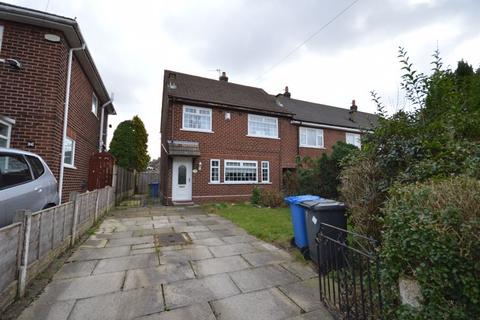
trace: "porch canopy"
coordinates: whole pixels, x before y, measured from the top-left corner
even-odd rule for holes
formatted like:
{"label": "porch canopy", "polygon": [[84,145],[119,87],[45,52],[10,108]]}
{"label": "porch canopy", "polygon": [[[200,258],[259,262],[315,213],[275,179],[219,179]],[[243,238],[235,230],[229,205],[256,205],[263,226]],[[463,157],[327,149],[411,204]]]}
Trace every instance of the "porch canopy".
{"label": "porch canopy", "polygon": [[168,141],[168,152],[169,156],[191,156],[195,157],[200,156],[200,151],[199,144],[198,142],[186,141],[174,140],[170,140],[172,141]]}

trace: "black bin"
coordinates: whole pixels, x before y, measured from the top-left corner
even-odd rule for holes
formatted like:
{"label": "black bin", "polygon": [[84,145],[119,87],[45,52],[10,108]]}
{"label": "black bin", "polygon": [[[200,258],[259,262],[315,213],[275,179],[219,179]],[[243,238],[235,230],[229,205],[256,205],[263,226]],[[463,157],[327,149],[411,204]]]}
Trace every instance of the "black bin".
{"label": "black bin", "polygon": [[[343,247],[330,239],[340,242],[346,242],[346,232],[330,227],[331,226],[345,230],[347,229],[347,222],[344,203],[333,200],[324,199],[322,200],[306,201],[299,204],[304,207],[306,212],[306,220],[307,234],[310,257],[316,264],[320,266],[320,270],[324,272],[328,272],[336,266],[341,267],[344,263],[343,255],[341,253]],[[319,244],[320,248],[320,260],[317,251],[317,243],[315,240],[321,228],[324,236]],[[323,225],[321,223],[329,225],[330,226]]]}

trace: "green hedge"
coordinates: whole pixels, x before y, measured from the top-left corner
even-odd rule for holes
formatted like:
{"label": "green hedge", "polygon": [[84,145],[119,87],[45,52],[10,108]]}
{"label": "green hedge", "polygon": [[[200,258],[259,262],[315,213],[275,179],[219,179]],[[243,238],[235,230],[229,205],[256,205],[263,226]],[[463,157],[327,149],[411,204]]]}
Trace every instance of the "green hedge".
{"label": "green hedge", "polygon": [[[458,177],[449,179],[405,186],[393,190],[385,208],[385,235],[381,253],[382,261],[382,275],[386,290],[385,295],[387,318],[414,319],[478,319],[480,312],[480,180],[464,177]],[[422,308],[416,309],[400,304],[398,282],[400,277],[415,279],[419,283],[423,297]]]}

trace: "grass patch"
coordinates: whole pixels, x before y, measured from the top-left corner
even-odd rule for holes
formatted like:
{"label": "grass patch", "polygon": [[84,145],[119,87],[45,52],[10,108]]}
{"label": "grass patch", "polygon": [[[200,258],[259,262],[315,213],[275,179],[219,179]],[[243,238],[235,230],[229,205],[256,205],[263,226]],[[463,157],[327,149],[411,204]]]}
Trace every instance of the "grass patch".
{"label": "grass patch", "polygon": [[250,234],[260,239],[277,244],[284,248],[290,248],[290,241],[293,236],[293,231],[290,212],[290,208],[266,208],[253,206],[247,203],[237,204],[231,204],[220,203],[205,205],[204,208],[207,212],[217,214],[230,220],[245,230]]}

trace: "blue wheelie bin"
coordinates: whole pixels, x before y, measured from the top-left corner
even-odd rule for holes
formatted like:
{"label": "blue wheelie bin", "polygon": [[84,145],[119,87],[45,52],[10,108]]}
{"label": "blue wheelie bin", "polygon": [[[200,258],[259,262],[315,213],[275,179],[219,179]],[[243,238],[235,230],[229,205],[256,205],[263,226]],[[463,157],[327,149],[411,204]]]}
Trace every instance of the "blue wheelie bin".
{"label": "blue wheelie bin", "polygon": [[308,240],[306,227],[305,210],[300,204],[305,201],[321,200],[320,196],[308,195],[300,195],[298,196],[294,196],[286,197],[285,201],[290,207],[293,227],[294,233],[294,239],[293,243],[302,251],[308,248]]}
{"label": "blue wheelie bin", "polygon": [[159,196],[159,183],[157,182],[153,183],[151,183],[149,184],[150,188],[150,193],[151,197],[156,198],[160,197]]}

